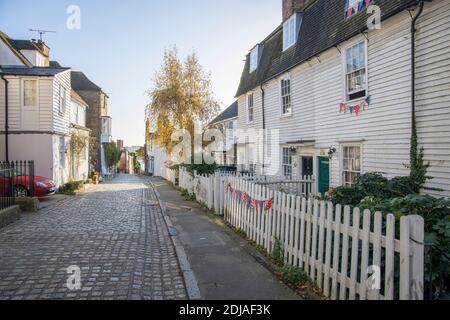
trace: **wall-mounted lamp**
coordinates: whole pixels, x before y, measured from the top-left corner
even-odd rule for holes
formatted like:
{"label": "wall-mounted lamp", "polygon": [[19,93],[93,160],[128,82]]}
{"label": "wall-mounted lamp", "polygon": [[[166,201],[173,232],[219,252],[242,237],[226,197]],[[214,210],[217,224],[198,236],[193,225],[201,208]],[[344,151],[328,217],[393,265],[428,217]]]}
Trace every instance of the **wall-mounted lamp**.
{"label": "wall-mounted lamp", "polygon": [[291,154],[295,155],[296,153],[297,155],[297,148],[295,147],[290,147],[290,150]]}
{"label": "wall-mounted lamp", "polygon": [[337,148],[333,146],[331,146],[328,153],[330,160],[333,158],[334,154],[336,154],[337,150]]}

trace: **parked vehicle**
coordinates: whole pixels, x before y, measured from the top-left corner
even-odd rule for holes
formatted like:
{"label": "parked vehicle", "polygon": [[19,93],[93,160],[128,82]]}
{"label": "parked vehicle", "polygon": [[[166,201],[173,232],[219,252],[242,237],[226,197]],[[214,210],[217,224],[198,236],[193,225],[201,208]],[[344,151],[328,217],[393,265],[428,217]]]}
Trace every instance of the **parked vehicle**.
{"label": "parked vehicle", "polygon": [[[13,169],[5,169],[0,172],[0,196],[6,196],[10,194],[11,187],[11,179],[13,179],[12,183],[14,191],[16,197],[25,197],[30,196],[32,192],[31,189],[30,180],[33,181],[29,175],[24,174],[17,170]],[[40,198],[52,195],[56,193],[56,187],[54,182],[44,177],[38,176],[34,176],[34,196]]]}

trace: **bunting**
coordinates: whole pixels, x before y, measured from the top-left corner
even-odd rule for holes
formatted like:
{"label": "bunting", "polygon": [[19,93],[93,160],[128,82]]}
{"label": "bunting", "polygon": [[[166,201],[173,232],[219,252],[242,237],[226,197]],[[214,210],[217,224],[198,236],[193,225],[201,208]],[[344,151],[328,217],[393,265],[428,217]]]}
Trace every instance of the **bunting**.
{"label": "bunting", "polygon": [[347,0],[345,10],[346,17],[349,18],[363,11],[373,3],[373,0]]}
{"label": "bunting", "polygon": [[360,114],[368,109],[370,102],[370,97],[367,97],[365,100],[359,103],[352,106],[345,103],[341,102],[339,106],[340,113],[341,113],[348,114],[346,113],[355,114],[359,118]]}
{"label": "bunting", "polygon": [[244,204],[249,208],[255,209],[257,211],[256,212],[260,213],[264,210],[266,212],[270,211],[272,209],[274,200],[273,198],[265,200],[259,200],[255,198],[252,198],[247,192],[238,190],[232,187],[231,183],[226,183],[225,188],[226,192],[231,192],[232,196],[235,200],[239,201],[240,204]]}

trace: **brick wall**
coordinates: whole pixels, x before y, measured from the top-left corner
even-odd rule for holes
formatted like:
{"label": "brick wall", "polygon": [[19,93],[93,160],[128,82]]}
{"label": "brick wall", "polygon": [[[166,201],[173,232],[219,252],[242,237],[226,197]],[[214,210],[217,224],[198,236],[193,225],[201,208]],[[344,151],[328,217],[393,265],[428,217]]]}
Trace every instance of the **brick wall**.
{"label": "brick wall", "polygon": [[283,22],[290,18],[292,14],[301,9],[304,5],[306,1],[307,0],[282,0],[282,8],[283,18]]}

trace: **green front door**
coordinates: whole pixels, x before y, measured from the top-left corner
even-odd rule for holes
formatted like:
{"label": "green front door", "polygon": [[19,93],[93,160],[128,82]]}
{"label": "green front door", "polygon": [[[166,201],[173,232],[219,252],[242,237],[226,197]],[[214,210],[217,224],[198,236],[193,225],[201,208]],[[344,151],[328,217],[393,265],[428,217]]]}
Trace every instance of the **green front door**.
{"label": "green front door", "polygon": [[322,195],[329,191],[330,187],[330,165],[329,163],[330,161],[328,157],[319,157],[319,191]]}

